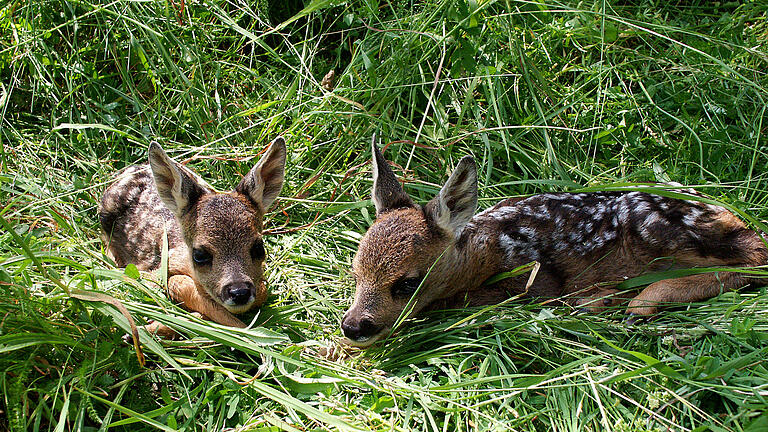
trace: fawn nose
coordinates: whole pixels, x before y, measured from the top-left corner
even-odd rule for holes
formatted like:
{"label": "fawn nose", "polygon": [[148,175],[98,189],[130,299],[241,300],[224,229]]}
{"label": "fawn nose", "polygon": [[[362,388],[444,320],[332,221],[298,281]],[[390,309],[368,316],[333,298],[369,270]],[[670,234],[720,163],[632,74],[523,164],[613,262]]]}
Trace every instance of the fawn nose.
{"label": "fawn nose", "polygon": [[355,341],[363,341],[377,334],[381,330],[381,326],[376,326],[373,321],[367,318],[355,319],[345,315],[341,325],[344,335],[348,338]]}
{"label": "fawn nose", "polygon": [[248,282],[238,282],[229,284],[224,287],[225,300],[231,300],[232,303],[236,305],[244,305],[248,303],[251,298],[254,287],[252,283]]}

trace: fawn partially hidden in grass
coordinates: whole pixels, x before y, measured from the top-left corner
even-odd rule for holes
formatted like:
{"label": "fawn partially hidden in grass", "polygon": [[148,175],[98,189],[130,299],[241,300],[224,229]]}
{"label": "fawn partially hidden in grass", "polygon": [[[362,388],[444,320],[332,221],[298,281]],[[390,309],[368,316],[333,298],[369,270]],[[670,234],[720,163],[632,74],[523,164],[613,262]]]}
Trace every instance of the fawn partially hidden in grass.
{"label": "fawn partially hidden in grass", "polygon": [[[267,296],[267,289],[263,278],[265,251],[262,235],[263,216],[282,189],[287,148],[282,137],[277,137],[261,159],[231,192],[217,192],[189,169],[171,160],[158,144],[152,143],[149,148],[149,164],[129,166],[115,175],[116,181],[106,189],[101,199],[98,212],[103,233],[102,238],[109,254],[118,266],[124,267],[132,262],[141,271],[153,271],[160,267],[163,236],[167,236],[168,256],[168,273],[167,290],[169,297],[193,313],[221,324],[241,328],[246,326],[232,314],[245,312],[264,303]],[[145,328],[163,337],[175,337],[175,331],[154,321]]]}
{"label": "fawn partially hidden in grass", "polygon": [[[639,192],[551,193],[522,198],[510,198],[476,215],[477,199],[477,178],[474,158],[463,157],[437,196],[424,206],[416,205],[407,195],[374,142],[373,147],[373,199],[378,217],[362,239],[353,262],[356,290],[352,306],[343,317],[341,327],[349,343],[361,346],[369,345],[387,334],[415,292],[412,314],[427,308],[456,308],[497,303],[516,295],[535,297],[564,298],[576,307],[594,310],[628,303],[626,313],[642,316],[652,315],[665,303],[703,300],[748,283],[765,284],[765,280],[734,272],[710,272],[654,282],[630,299],[614,288],[621,281],[655,270],[716,266],[748,267],[768,264],[768,250],[760,237],[730,212],[720,206]],[[483,284],[491,277],[534,261],[540,262],[540,270],[526,291],[527,274],[500,280],[496,283]]]}

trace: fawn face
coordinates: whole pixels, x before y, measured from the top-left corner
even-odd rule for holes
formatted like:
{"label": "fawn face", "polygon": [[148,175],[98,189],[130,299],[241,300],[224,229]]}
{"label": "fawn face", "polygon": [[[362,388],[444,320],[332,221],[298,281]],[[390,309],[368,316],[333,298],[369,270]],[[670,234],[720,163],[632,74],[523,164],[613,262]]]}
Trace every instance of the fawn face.
{"label": "fawn face", "polygon": [[170,159],[158,144],[152,143],[149,152],[149,162],[160,199],[174,214],[179,222],[183,238],[187,246],[191,275],[196,282],[210,297],[233,313],[240,313],[262,304],[266,298],[267,292],[263,277],[265,251],[262,236],[262,217],[282,188],[286,155],[286,148],[283,138],[277,138],[272,143],[266,153],[242,180],[233,191],[225,193],[216,192],[193,172]]}
{"label": "fawn face", "polygon": [[474,160],[468,156],[463,158],[439,194],[424,207],[415,205],[403,190],[393,172],[374,142],[373,147],[373,185],[372,196],[377,212],[377,219],[363,237],[353,262],[356,290],[352,307],[346,312],[341,325],[345,336],[355,345],[366,346],[385,335],[404,311],[412,296],[416,294],[411,313],[416,313],[442,294],[451,282],[442,277],[441,267],[451,264],[455,236],[471,218],[477,206],[477,181]]}

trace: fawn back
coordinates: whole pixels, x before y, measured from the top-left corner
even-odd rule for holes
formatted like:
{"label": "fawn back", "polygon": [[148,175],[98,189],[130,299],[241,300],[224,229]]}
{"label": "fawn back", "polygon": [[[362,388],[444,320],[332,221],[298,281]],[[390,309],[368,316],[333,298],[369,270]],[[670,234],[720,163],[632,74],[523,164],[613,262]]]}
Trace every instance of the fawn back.
{"label": "fawn back", "polygon": [[[128,167],[116,175],[117,180],[104,192],[98,209],[103,233],[103,239],[109,254],[120,267],[133,262],[140,270],[150,271],[159,268],[164,234],[167,235],[169,276],[186,275],[192,278],[196,288],[232,313],[240,313],[262,304],[266,300],[267,292],[263,277],[265,253],[262,231],[263,216],[282,188],[286,155],[285,141],[280,137],[275,139],[261,159],[232,191],[224,193],[216,191],[189,169],[171,160],[159,145],[154,142],[149,149],[149,164]],[[198,310],[205,316],[208,311]]]}
{"label": "fawn back", "polygon": [[[353,262],[356,290],[353,304],[342,319],[342,330],[351,343],[364,346],[384,336],[401,314],[412,296],[416,293],[412,314],[427,308],[457,307],[498,303],[514,295],[555,298],[564,296],[569,303],[592,311],[629,302],[626,312],[638,315],[651,315],[666,302],[684,302],[705,299],[748,282],[760,282],[736,273],[705,273],[655,282],[634,297],[613,289],[620,282],[648,271],[703,266],[756,266],[768,263],[768,252],[762,239],[731,213],[719,206],[639,192],[575,193],[552,193],[523,198],[510,198],[474,216],[477,204],[477,181],[475,161],[469,156],[463,158],[437,196],[423,207],[416,204],[406,195],[375,143],[373,147],[373,198],[378,217],[362,239]],[[490,285],[482,285],[489,277],[537,260],[541,266],[531,286],[525,290],[528,275],[509,278]]]}

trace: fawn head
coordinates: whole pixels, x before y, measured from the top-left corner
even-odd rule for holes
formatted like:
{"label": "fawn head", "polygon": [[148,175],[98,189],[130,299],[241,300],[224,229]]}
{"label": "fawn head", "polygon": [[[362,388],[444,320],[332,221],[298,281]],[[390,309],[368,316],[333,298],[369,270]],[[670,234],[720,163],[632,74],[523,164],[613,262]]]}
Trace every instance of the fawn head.
{"label": "fawn head", "polygon": [[177,218],[191,259],[192,276],[210,297],[233,313],[241,313],[260,305],[266,300],[267,292],[263,278],[265,251],[262,235],[262,220],[266,211],[279,194],[283,184],[286,155],[286,146],[282,137],[277,137],[260,160],[231,192],[222,193],[214,191],[207,183],[190,170],[170,159],[157,143],[151,143],[149,150],[149,162],[159,197]]}
{"label": "fawn head", "polygon": [[465,155],[437,196],[423,206],[415,205],[404,191],[374,140],[372,148],[373,158],[373,181],[372,198],[375,205],[377,218],[361,240],[353,265],[356,288],[353,304],[344,315],[341,326],[344,334],[353,345],[366,346],[385,336],[403,312],[412,296],[416,295],[409,313],[416,313],[446,292],[451,282],[440,270],[439,261],[448,262],[457,235],[472,217],[477,207],[477,179],[474,158]]}

